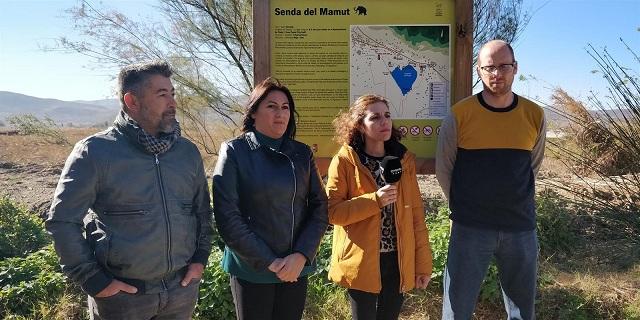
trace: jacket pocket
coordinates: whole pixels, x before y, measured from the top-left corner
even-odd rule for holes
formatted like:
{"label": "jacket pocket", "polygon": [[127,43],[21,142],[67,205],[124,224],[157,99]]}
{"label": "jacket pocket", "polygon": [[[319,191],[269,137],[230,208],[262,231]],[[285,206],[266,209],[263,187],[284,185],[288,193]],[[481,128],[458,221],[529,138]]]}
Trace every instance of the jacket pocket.
{"label": "jacket pocket", "polygon": [[96,258],[102,266],[118,277],[132,278],[153,277],[165,269],[164,246],[164,229],[162,225],[162,217],[154,206],[146,203],[134,204],[122,204],[118,203],[100,207],[97,211],[100,219],[106,227],[105,239],[95,249]]}
{"label": "jacket pocket", "polygon": [[148,215],[150,211],[141,209],[139,210],[116,210],[104,211],[103,214],[109,216],[141,216]]}
{"label": "jacket pocket", "polygon": [[98,216],[103,217],[110,222],[117,221],[122,221],[117,218],[135,218],[147,216],[151,216],[154,211],[154,208],[156,208],[157,204],[149,203],[107,203],[103,204],[96,204],[96,212]]}
{"label": "jacket pocket", "polygon": [[174,259],[174,264],[180,265],[185,264],[191,259],[197,247],[198,237],[198,220],[196,215],[193,211],[193,204],[182,199],[177,201],[169,201],[168,205],[170,212],[169,220],[170,226],[172,255]]}

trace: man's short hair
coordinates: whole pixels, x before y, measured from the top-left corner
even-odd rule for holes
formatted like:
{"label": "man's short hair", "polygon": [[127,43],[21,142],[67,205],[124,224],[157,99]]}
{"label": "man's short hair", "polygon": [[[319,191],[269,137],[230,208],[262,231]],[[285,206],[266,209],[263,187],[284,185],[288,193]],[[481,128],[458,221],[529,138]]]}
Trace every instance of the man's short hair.
{"label": "man's short hair", "polygon": [[506,46],[510,52],[512,57],[512,61],[514,62],[516,61],[514,51],[510,43],[508,42],[506,42]]}
{"label": "man's short hair", "polygon": [[513,48],[510,43],[501,39],[494,39],[483,44],[478,51],[477,56],[477,65],[480,66],[480,54],[482,50],[483,50],[485,46],[492,42],[500,42],[504,44],[507,48],[511,54],[512,58],[512,60],[515,64],[516,61],[514,52]]}
{"label": "man's short hair", "polygon": [[154,60],[156,61],[151,61],[127,65],[120,70],[118,77],[118,93],[120,100],[121,107],[126,110],[126,106],[124,100],[124,95],[129,92],[131,92],[135,95],[140,95],[144,87],[147,83],[150,77],[156,75],[161,75],[167,77],[171,77],[173,73],[171,67],[166,61],[160,60]]}

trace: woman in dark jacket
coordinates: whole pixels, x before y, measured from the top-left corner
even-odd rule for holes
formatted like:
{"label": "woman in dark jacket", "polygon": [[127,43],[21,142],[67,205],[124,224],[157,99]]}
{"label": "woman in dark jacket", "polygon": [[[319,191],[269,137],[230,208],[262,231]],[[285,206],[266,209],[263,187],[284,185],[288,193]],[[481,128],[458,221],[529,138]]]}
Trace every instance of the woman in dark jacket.
{"label": "woman in dark jacket", "polygon": [[222,144],[213,177],[214,215],[218,229],[226,245],[222,262],[224,270],[231,274],[230,283],[238,319],[301,319],[306,297],[307,275],[315,269],[314,259],[321,239],[328,225],[327,201],[311,149],[306,145],[294,140],[296,130],[295,107],[290,91],[276,80],[269,78],[257,85],[250,95],[243,121],[242,135]]}

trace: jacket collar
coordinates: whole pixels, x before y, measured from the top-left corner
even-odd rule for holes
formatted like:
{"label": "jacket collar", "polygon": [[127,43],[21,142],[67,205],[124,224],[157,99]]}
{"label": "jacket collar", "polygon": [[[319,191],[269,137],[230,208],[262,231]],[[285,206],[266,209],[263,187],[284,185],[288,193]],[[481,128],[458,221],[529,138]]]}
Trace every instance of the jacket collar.
{"label": "jacket collar", "polygon": [[[138,130],[140,130],[138,126],[133,124],[128,120],[132,119],[123,111],[125,110],[120,110],[120,111],[113,123],[114,128],[123,135],[128,142],[136,148],[148,154],[148,152],[143,145],[139,142],[138,137]],[[132,122],[135,123],[135,121]]]}
{"label": "jacket collar", "polygon": [[[361,181],[364,179],[369,179],[375,186],[375,181],[370,172],[361,162],[356,150],[351,146],[344,144],[338,152],[338,156],[341,156],[349,160],[349,162],[359,170],[355,170],[355,175],[356,185],[362,185]],[[415,160],[415,156],[403,145],[399,142],[395,141],[389,141],[384,144],[388,154],[400,157],[403,168],[407,166],[408,162]],[[363,175],[369,178],[362,178]]]}
{"label": "jacket collar", "polygon": [[403,159],[407,151],[407,149],[404,145],[397,141],[391,140],[385,142],[385,150],[386,148],[388,154],[391,155],[395,156],[401,159]]}
{"label": "jacket collar", "polygon": [[[245,140],[248,144],[251,151],[254,151],[260,149],[262,145],[259,141],[254,131],[248,131],[243,134]],[[284,137],[280,148],[279,152],[289,155],[291,150],[293,149],[292,143],[288,137]]]}
{"label": "jacket collar", "polygon": [[[405,154],[408,150],[404,145],[397,141],[391,140],[387,140],[389,141],[384,142],[384,146],[386,154],[386,155],[390,155],[398,157],[398,158],[403,159]],[[360,151],[362,150],[357,150],[354,148],[350,146],[351,148],[354,152]]]}
{"label": "jacket collar", "polygon": [[245,139],[247,142],[249,146],[252,151],[257,150],[261,145],[257,138],[257,137],[253,131],[248,131],[243,134]]}

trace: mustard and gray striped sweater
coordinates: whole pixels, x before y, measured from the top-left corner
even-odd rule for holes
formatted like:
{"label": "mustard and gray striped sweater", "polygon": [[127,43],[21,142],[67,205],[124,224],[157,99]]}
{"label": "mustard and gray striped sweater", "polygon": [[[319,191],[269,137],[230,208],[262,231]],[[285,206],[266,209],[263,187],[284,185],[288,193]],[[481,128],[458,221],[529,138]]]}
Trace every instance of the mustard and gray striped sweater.
{"label": "mustard and gray striped sweater", "polygon": [[535,229],[534,180],[543,159],[546,129],[543,109],[533,102],[514,94],[514,102],[506,108],[495,108],[487,104],[482,97],[482,93],[478,93],[459,102],[453,106],[450,115],[445,118],[441,126],[436,157],[436,176],[449,201],[451,212],[450,218],[454,221],[467,226],[507,231],[523,231]]}

